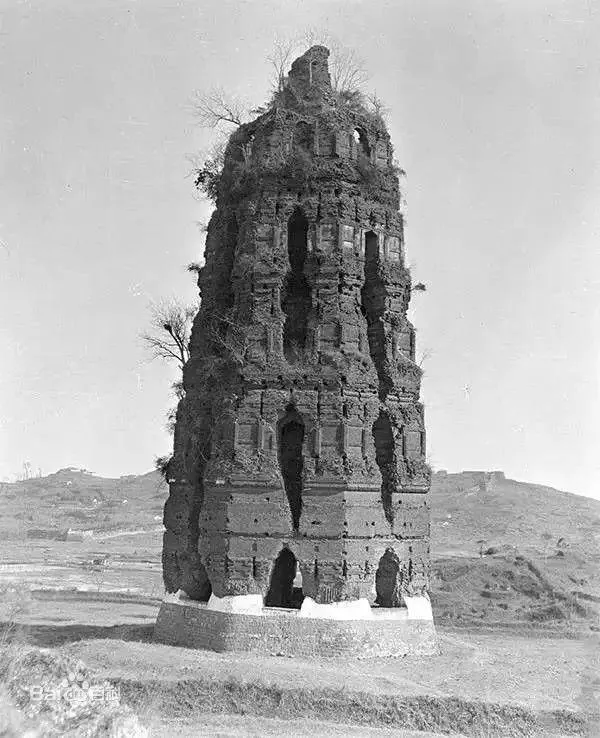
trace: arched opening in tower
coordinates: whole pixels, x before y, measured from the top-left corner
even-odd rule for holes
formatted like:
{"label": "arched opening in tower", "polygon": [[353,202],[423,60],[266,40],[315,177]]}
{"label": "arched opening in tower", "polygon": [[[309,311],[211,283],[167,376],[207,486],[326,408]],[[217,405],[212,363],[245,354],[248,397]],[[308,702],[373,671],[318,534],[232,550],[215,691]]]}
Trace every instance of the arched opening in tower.
{"label": "arched opening in tower", "polygon": [[353,133],[353,137],[359,154],[369,158],[371,152],[367,136],[364,130],[360,128],[356,128]]}
{"label": "arched opening in tower", "polygon": [[372,231],[365,233],[364,283],[361,292],[361,307],[367,322],[367,332],[370,355],[376,369],[379,381],[379,398],[384,399],[392,388],[392,383],[386,356],[386,340],[383,317],[386,309],[386,288],[379,271],[379,250],[377,234]]}
{"label": "arched opening in tower", "polygon": [[380,411],[379,415],[373,424],[372,431],[374,441],[376,462],[380,470],[382,479],[381,492],[381,498],[385,516],[389,523],[393,524],[392,494],[395,488],[396,471],[395,454],[395,441],[389,416],[384,411]]}
{"label": "arched opening in tower", "polygon": [[307,253],[307,244],[308,222],[301,209],[296,209],[288,221],[288,252],[290,269],[286,276],[282,291],[281,306],[286,317],[283,330],[283,348],[285,357],[289,361],[295,361],[302,356],[306,346],[308,315],[311,305],[311,298],[310,287],[304,273],[304,269]]}
{"label": "arched opening in tower", "polygon": [[287,548],[283,548],[276,560],[273,569],[271,577],[270,586],[265,599],[265,607],[279,607],[300,609],[303,598],[302,588],[294,585],[297,577],[297,560],[293,553]]}
{"label": "arched opening in tower", "polygon": [[376,587],[376,597],[375,604],[381,607],[391,608],[394,607],[401,607],[402,603],[401,589],[402,581],[402,575],[399,558],[390,547],[388,548],[380,559],[375,579]]}
{"label": "arched opening in tower", "polygon": [[297,412],[293,406],[288,406],[286,414],[279,424],[278,433],[278,458],[292,519],[293,527],[296,532],[299,527],[299,522],[302,510],[302,483],[303,457],[302,453],[305,429],[301,415]]}

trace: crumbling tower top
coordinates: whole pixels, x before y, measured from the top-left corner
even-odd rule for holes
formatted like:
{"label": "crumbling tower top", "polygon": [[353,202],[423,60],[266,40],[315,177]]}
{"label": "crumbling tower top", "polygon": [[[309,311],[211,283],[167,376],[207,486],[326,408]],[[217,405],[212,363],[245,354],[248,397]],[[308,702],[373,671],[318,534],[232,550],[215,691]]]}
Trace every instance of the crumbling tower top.
{"label": "crumbling tower top", "polygon": [[289,74],[288,79],[299,86],[300,88],[305,90],[312,86],[324,90],[331,90],[331,80],[328,65],[328,59],[330,55],[329,49],[321,45],[315,45],[310,48],[293,62]]}

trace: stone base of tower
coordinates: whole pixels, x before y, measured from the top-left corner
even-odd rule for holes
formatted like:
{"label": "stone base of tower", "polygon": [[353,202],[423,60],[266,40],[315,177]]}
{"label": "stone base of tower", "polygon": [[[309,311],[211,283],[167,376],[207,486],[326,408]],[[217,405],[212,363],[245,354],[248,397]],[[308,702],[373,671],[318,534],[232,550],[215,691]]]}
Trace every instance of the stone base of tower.
{"label": "stone base of tower", "polygon": [[391,658],[412,655],[426,656],[439,653],[434,623],[429,608],[416,606],[411,614],[406,608],[375,608],[367,614],[359,605],[341,608],[315,605],[303,611],[279,608],[241,607],[192,601],[182,596],[167,597],[161,605],[154,632],[155,639],[165,644],[217,651],[237,651],[309,658],[332,658],[346,656],[357,658]]}

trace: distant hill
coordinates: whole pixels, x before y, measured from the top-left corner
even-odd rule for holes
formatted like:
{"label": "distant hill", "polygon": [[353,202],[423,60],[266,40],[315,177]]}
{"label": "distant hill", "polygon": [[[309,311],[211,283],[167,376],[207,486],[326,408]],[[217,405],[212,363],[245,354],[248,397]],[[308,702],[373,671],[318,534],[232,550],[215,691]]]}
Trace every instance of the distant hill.
{"label": "distant hill", "polygon": [[57,532],[69,529],[81,530],[110,531],[126,528],[134,529],[155,526],[162,521],[162,508],[167,492],[166,485],[157,472],[113,478],[104,478],[83,470],[70,467],[46,476],[10,483],[0,483],[0,533],[6,536],[25,537],[28,531],[49,529]]}
{"label": "distant hill", "polygon": [[600,547],[600,501],[542,486],[506,479],[502,472],[465,472],[454,474],[439,472],[433,475],[431,503],[432,536],[437,554],[447,551],[473,553],[479,549],[478,541],[484,539],[486,546],[515,546],[521,549],[549,555],[559,549],[566,551],[575,546],[580,554],[593,556]]}
{"label": "distant hill", "polygon": [[496,620],[559,621],[581,616],[597,624],[600,601],[600,502],[551,488],[507,479],[502,472],[465,472],[454,474],[439,472],[433,475],[431,506],[433,575],[432,584],[434,605],[439,615],[453,620],[458,611],[462,620]]}
{"label": "distant hill", "polygon": [[[433,474],[431,500],[432,565],[432,598],[438,619],[454,622],[557,622],[581,617],[594,624],[600,607],[600,502],[551,488],[506,479],[501,472],[478,472],[440,473]],[[6,539],[60,534],[69,529],[102,533],[124,530],[154,529],[161,524],[163,504],[168,491],[158,472],[107,479],[70,467],[44,477],[0,485],[0,534]],[[155,556],[159,556],[161,537],[157,532]]]}

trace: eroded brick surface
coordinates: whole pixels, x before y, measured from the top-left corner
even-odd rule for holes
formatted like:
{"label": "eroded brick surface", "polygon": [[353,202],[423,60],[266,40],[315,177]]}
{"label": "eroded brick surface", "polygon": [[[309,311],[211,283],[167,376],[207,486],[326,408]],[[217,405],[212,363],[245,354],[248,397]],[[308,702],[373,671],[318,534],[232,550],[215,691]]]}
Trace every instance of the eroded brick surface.
{"label": "eroded brick surface", "polygon": [[430,621],[357,620],[351,621],[335,621],[290,616],[286,611],[266,616],[227,613],[211,611],[203,608],[164,602],[161,606],[155,629],[155,638],[166,644],[213,650],[219,652],[232,650],[308,658],[333,658],[351,655],[363,659],[404,656],[409,655],[427,656],[439,653],[434,624]]}
{"label": "eroded brick surface", "polygon": [[[178,408],[168,502],[165,506],[164,579],[168,591],[184,590],[194,599],[247,593],[267,594],[275,561],[285,546],[297,559],[304,593],[321,602],[367,597],[374,604],[378,581],[399,605],[405,592],[420,593],[427,589],[429,556],[429,470],[426,464],[423,406],[419,401],[421,371],[415,362],[414,328],[406,316],[412,285],[405,259],[398,170],[393,165],[391,142],[383,121],[354,100],[344,100],[331,90],[325,47],[314,47],[294,62],[285,86],[267,112],[237,130],[229,141],[215,209],[208,228],[204,266],[200,272],[201,309],[195,319],[184,377],[185,396]],[[386,550],[391,554],[377,573]]]}

